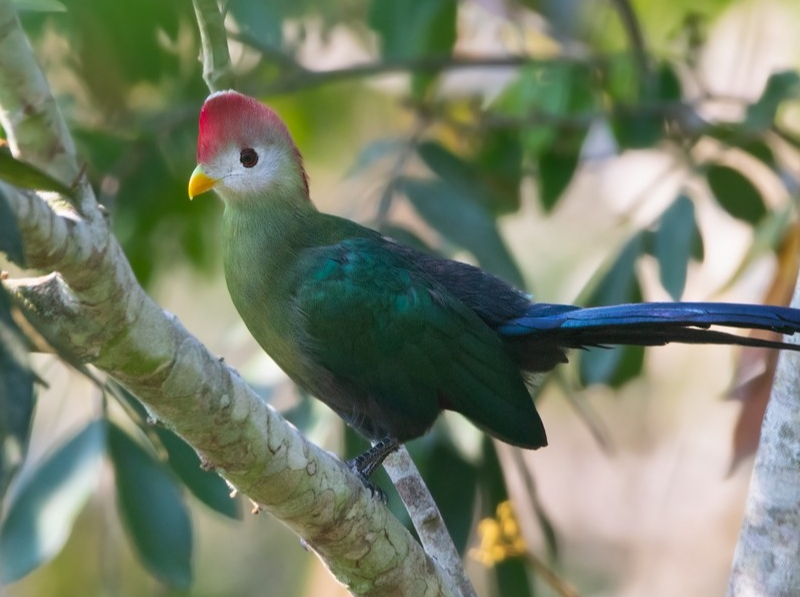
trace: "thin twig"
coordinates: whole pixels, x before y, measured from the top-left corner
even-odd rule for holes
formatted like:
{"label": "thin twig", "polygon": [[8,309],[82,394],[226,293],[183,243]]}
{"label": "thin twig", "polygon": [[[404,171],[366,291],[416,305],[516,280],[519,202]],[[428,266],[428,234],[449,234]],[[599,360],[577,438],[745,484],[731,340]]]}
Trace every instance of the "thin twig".
{"label": "thin twig", "polygon": [[397,191],[397,181],[401,177],[412,154],[415,152],[422,134],[428,125],[427,119],[419,118],[411,133],[405,141],[389,173],[388,182],[380,198],[376,215],[376,220],[380,226],[387,220],[390,208]]}
{"label": "thin twig", "polygon": [[235,32],[228,30],[227,35],[229,39],[236,41],[260,53],[268,60],[282,69],[286,73],[291,73],[295,74],[308,72],[308,70],[293,58],[278,48],[274,47],[263,42],[247,32]]}
{"label": "thin twig", "polygon": [[568,382],[564,375],[558,374],[556,378],[558,384],[570,405],[574,409],[581,421],[585,424],[591,435],[603,452],[610,455],[614,453],[616,449],[611,435],[608,428],[597,413],[590,405],[584,396],[579,396],[579,391]]}
{"label": "thin twig", "polygon": [[433,556],[441,570],[452,578],[455,585],[459,587],[462,597],[476,597],[475,591],[467,576],[457,550],[447,530],[438,508],[406,448],[402,446],[384,461],[384,467],[397,490],[409,514],[426,553]]}
{"label": "thin twig", "polygon": [[[629,39],[631,50],[639,72],[642,88],[645,92],[649,91],[652,79],[650,65],[648,59],[648,54],[645,43],[643,34],[634,10],[629,0],[611,0],[618,14],[624,29]],[[646,93],[643,95],[647,96],[650,94]]]}
{"label": "thin twig", "polygon": [[266,95],[275,95],[294,92],[308,88],[331,83],[401,72],[433,72],[481,68],[516,67],[540,64],[551,64],[558,61],[569,62],[593,62],[595,58],[589,57],[578,58],[565,55],[561,55],[545,59],[538,59],[522,55],[512,55],[511,56],[477,57],[442,56],[431,56],[403,59],[390,59],[337,69],[322,71],[307,70],[297,74],[283,77],[258,89],[259,93]]}
{"label": "thin twig", "polygon": [[561,597],[580,597],[580,593],[570,584],[563,579],[551,568],[540,559],[533,554],[529,552],[526,555],[525,560],[542,579],[555,593]]}
{"label": "thin twig", "polygon": [[234,80],[223,17],[217,4],[217,0],[193,0],[194,7],[201,38],[202,50],[203,78],[211,91],[216,91],[233,87]]}

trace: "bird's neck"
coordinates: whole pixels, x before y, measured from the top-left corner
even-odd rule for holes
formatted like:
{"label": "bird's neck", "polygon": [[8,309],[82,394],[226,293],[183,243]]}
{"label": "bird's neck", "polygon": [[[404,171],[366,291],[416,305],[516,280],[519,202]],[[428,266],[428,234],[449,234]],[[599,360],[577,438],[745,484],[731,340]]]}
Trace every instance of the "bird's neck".
{"label": "bird's neck", "polygon": [[292,363],[297,360],[291,343],[292,331],[289,323],[292,289],[298,271],[297,258],[304,248],[315,245],[319,221],[322,216],[309,200],[286,201],[279,199],[266,198],[262,203],[249,205],[227,203],[223,218],[223,259],[226,281],[233,301],[243,320],[265,350],[291,374]]}
{"label": "bird's neck", "polygon": [[225,273],[229,284],[247,276],[273,279],[291,266],[294,256],[311,241],[314,234],[314,221],[321,216],[310,200],[277,196],[257,202],[241,203],[227,202],[223,217],[223,253]]}

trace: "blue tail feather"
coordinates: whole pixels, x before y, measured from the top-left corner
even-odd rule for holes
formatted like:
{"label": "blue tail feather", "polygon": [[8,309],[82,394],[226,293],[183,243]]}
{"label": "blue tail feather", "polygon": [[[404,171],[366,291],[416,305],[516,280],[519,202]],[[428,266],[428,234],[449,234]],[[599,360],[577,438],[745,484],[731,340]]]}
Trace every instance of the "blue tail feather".
{"label": "blue tail feather", "polygon": [[523,315],[509,320],[497,327],[498,332],[506,337],[521,339],[528,336],[533,340],[567,348],[586,346],[618,344],[659,345],[671,342],[729,344],[736,344],[800,350],[800,346],[783,342],[744,337],[708,329],[711,325],[766,330],[787,334],[800,333],[800,310],[786,307],[727,303],[688,302],[684,303],[655,302],[584,308],[567,305],[531,304]]}

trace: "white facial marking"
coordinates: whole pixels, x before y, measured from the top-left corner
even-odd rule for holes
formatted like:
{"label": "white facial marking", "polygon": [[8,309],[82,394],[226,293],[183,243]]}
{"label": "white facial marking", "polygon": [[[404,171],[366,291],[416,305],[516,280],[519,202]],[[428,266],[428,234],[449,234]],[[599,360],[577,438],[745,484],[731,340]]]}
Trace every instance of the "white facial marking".
{"label": "white facial marking", "polygon": [[289,179],[290,158],[285,149],[274,145],[255,145],[251,148],[257,153],[258,159],[257,163],[249,168],[244,166],[241,162],[241,153],[243,148],[231,146],[217,155],[209,166],[207,175],[218,180],[216,188],[222,197],[226,199],[234,199],[250,196],[261,195],[277,185],[285,184]]}

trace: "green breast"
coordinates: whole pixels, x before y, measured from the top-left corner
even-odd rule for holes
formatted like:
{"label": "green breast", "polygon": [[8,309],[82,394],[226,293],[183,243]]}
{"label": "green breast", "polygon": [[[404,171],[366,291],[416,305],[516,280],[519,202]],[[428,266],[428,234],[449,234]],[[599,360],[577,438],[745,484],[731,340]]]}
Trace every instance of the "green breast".
{"label": "green breast", "polygon": [[223,258],[226,281],[233,303],[252,335],[266,352],[294,379],[301,374],[301,351],[296,324],[297,314],[292,311],[292,298],[297,276],[296,256],[309,241],[303,219],[291,213],[278,210],[267,214],[226,207],[223,223]]}

